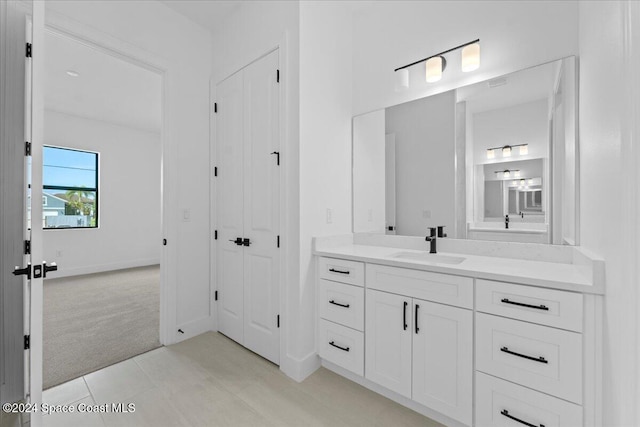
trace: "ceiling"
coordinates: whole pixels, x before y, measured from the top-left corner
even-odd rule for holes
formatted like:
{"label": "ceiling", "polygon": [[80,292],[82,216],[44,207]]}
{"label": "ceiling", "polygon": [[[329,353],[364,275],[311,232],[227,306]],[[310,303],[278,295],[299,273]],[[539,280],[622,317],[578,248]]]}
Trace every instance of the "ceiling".
{"label": "ceiling", "polygon": [[[153,72],[68,37],[47,31],[45,35],[45,48],[47,53],[45,57],[45,109],[107,122],[152,132],[159,132],[161,123],[161,77]],[[72,77],[66,73],[70,70],[77,72],[80,76]]]}
{"label": "ceiling", "polygon": [[240,8],[242,1],[238,0],[234,1],[230,0],[161,0],[165,5],[205,28],[214,33],[219,29],[227,18]]}

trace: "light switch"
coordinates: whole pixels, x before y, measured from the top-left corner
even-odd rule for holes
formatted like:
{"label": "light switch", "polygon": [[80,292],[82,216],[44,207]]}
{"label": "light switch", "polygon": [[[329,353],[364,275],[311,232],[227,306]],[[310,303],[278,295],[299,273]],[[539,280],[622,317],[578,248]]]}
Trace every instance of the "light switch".
{"label": "light switch", "polygon": [[189,222],[190,220],[190,209],[184,209],[183,212],[183,221],[185,222]]}
{"label": "light switch", "polygon": [[326,210],[326,222],[327,224],[331,224],[332,222],[332,209],[328,208]]}

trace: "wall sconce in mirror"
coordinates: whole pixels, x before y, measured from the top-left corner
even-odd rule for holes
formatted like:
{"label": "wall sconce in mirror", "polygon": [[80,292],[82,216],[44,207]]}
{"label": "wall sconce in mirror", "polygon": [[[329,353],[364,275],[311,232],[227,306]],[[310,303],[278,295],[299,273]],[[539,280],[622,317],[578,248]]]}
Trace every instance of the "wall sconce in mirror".
{"label": "wall sconce in mirror", "polygon": [[444,55],[462,48],[461,63],[461,68],[463,72],[468,72],[473,71],[479,68],[480,60],[480,47],[479,43],[480,39],[471,41],[436,54],[397,68],[395,70],[398,88],[409,88],[409,75],[408,68],[420,63],[425,62],[425,80],[430,83],[439,81],[442,77],[442,74],[446,67],[446,60]]}
{"label": "wall sconce in mirror", "polygon": [[502,147],[496,147],[487,149],[487,159],[494,159],[496,156],[496,151],[500,149],[502,153],[502,157],[512,157],[513,149],[517,147],[519,148],[519,155],[528,155],[528,144],[518,144],[516,145],[506,145]]}
{"label": "wall sconce in mirror", "polygon": [[506,169],[502,171],[495,171],[496,174],[503,174],[503,177],[506,179],[510,178],[512,172],[514,175],[514,177],[519,177],[520,175],[520,171],[518,170],[512,170]]}

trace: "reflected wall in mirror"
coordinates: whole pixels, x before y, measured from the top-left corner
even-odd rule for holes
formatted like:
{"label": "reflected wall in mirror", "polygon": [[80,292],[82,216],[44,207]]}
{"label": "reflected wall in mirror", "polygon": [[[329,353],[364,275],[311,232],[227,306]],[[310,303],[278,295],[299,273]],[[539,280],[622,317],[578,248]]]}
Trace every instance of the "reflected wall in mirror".
{"label": "reflected wall in mirror", "polygon": [[570,57],[493,79],[355,117],[353,121],[353,231],[419,236],[426,235],[428,226],[446,225],[449,237],[561,244],[577,244],[578,149],[576,138],[576,58]]}

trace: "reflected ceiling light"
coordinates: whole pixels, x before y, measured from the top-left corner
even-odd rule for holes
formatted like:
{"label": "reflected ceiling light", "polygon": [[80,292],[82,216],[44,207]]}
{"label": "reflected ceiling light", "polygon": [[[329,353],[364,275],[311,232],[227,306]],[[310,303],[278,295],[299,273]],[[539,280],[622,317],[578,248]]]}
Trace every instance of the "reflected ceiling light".
{"label": "reflected ceiling light", "polygon": [[520,177],[520,172],[518,169],[516,172],[515,170],[514,176],[516,177]]}
{"label": "reflected ceiling light", "polygon": [[513,186],[517,186],[518,185],[518,181],[516,180],[515,179],[512,183]]}
{"label": "reflected ceiling light", "polygon": [[462,70],[466,72],[476,70],[479,66],[479,43],[480,39],[477,39],[430,56],[397,68],[394,71],[399,74],[397,77],[397,88],[404,88],[409,86],[408,78],[408,74],[403,71],[419,63],[425,62],[426,82],[438,82],[442,77],[442,73],[446,66],[446,60],[443,55],[459,49],[463,49],[462,56]]}
{"label": "reflected ceiling light", "polygon": [[495,149],[487,149],[487,159],[494,159],[495,157]]}
{"label": "reflected ceiling light", "polygon": [[441,56],[435,56],[427,60],[425,64],[426,74],[426,82],[431,83],[438,81],[442,78],[442,73],[446,67],[446,60]]}
{"label": "reflected ceiling light", "polygon": [[66,74],[69,76],[74,77],[79,77],[80,74],[78,72],[71,70],[66,70]]}
{"label": "reflected ceiling light", "polygon": [[529,179],[528,182],[529,185],[533,185],[534,181],[533,179]]}
{"label": "reflected ceiling light", "polygon": [[519,147],[520,155],[527,155],[528,153],[528,144],[521,144]]}
{"label": "reflected ceiling light", "polygon": [[468,72],[473,71],[479,68],[480,62],[480,46],[477,42],[466,46],[462,49],[461,60],[461,68],[463,72]]}
{"label": "reflected ceiling light", "polygon": [[398,90],[405,89],[409,87],[409,70],[407,69],[401,69],[403,70],[399,70],[396,74],[396,89]]}
{"label": "reflected ceiling light", "polygon": [[502,149],[502,153],[503,157],[511,157],[512,151],[512,147],[510,146],[504,146]]}

